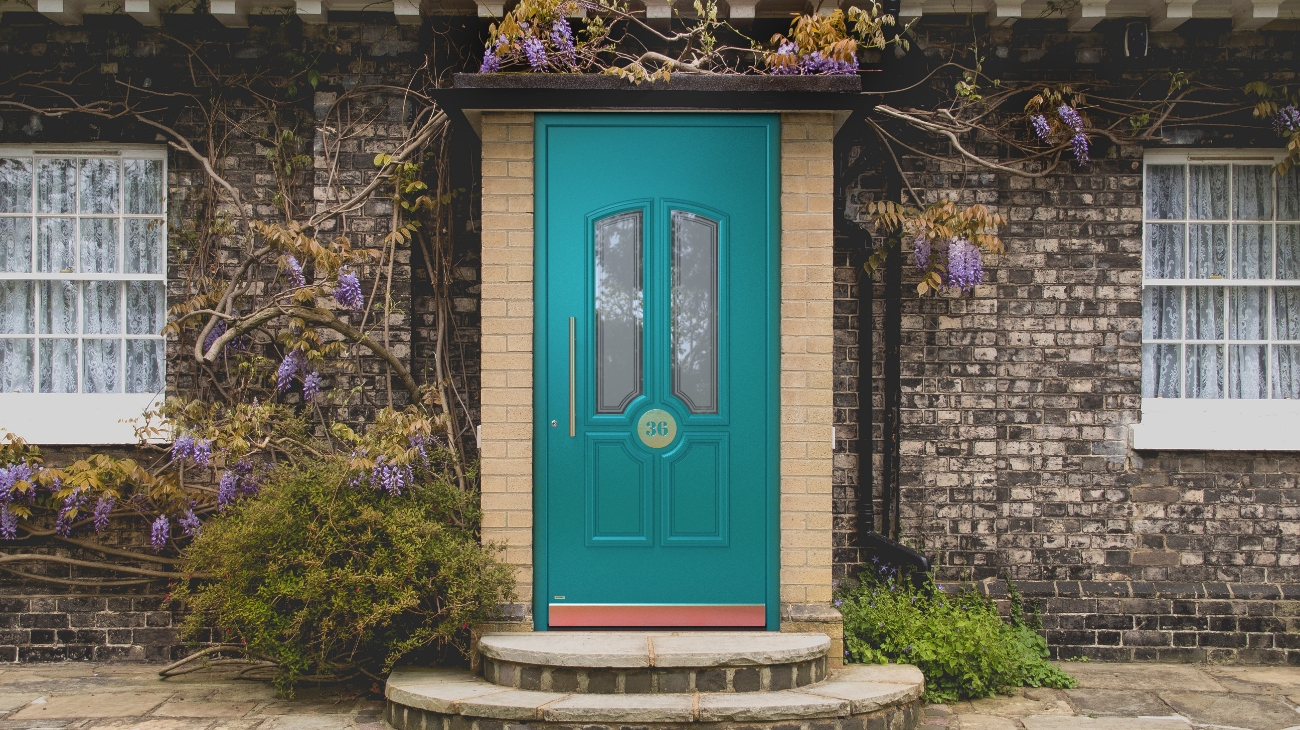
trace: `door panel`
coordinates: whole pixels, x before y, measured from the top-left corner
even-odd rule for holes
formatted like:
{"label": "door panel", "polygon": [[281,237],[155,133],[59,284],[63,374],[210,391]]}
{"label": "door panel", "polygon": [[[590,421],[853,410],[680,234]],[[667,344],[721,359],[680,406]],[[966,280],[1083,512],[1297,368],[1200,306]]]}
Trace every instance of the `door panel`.
{"label": "door panel", "polygon": [[535,507],[535,623],[539,626],[777,626],[777,353],[779,121],[771,115],[621,114],[539,114],[537,133],[537,241]]}

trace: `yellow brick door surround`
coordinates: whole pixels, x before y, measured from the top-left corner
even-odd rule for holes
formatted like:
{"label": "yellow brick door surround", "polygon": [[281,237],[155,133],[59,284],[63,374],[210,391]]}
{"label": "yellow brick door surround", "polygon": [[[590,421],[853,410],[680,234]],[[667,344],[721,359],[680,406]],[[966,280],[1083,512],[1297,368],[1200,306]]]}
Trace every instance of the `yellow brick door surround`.
{"label": "yellow brick door surround", "polygon": [[[831,606],[832,540],[831,536],[833,284],[833,137],[837,123],[833,112],[787,112],[781,114],[780,503],[780,591],[783,630],[822,630],[838,642],[838,614]],[[518,601],[506,610],[508,620],[493,627],[530,631],[533,582],[533,505],[534,123],[532,112],[483,112],[479,124],[482,142],[481,461],[483,540],[503,547],[500,559],[515,568]],[[843,655],[837,644],[831,651],[832,660]]]}

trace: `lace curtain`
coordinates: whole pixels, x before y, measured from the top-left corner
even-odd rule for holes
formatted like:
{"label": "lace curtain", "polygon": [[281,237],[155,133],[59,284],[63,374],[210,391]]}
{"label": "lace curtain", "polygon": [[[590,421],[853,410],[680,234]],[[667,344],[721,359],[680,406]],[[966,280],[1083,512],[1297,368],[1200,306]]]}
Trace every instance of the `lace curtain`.
{"label": "lace curtain", "polygon": [[165,343],[160,334],[166,319],[165,262],[165,227],[163,217],[163,161],[158,159],[0,157],[0,392],[88,393],[157,392],[164,387]]}
{"label": "lace curtain", "polygon": [[[1278,178],[1270,165],[1148,165],[1146,182],[1145,279],[1143,306],[1143,397],[1180,398],[1300,398],[1300,171],[1294,169]],[[1178,285],[1163,286],[1151,280],[1179,280]]]}

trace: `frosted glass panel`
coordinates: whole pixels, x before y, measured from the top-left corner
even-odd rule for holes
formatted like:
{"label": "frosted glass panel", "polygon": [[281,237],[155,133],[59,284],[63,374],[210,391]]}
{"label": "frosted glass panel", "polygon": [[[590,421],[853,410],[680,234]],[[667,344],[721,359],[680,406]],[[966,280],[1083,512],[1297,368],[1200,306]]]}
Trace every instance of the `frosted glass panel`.
{"label": "frosted glass panel", "polygon": [[78,352],[76,339],[41,339],[39,344],[40,358],[40,393],[77,393]]}
{"label": "frosted glass panel", "polygon": [[77,250],[76,231],[76,220],[71,218],[40,218],[38,224],[37,270],[41,272],[64,272],[71,273],[76,271]]}
{"label": "frosted glass panel", "polygon": [[166,322],[165,284],[160,281],[132,281],[126,283],[127,301],[126,317],[127,323],[127,334],[146,334],[153,335],[160,334]]}
{"label": "frosted glass panel", "polygon": [[165,343],[160,340],[128,340],[126,354],[126,391],[132,393],[150,393],[162,390],[164,367]]}
{"label": "frosted glass panel", "polygon": [[0,334],[31,334],[34,327],[33,281],[0,281]]}
{"label": "frosted glass panel", "polygon": [[0,393],[31,392],[33,387],[33,356],[32,349],[33,341],[29,339],[0,339]]}
{"label": "frosted glass panel", "polygon": [[87,214],[110,214],[118,212],[118,186],[119,164],[117,160],[99,159],[82,159],[80,165],[80,212]]}
{"label": "frosted glass panel", "polygon": [[126,160],[124,164],[125,170],[125,183],[124,188],[125,212],[129,214],[162,214],[162,160]]}
{"label": "frosted glass panel", "polygon": [[1183,251],[1185,226],[1181,224],[1148,224],[1147,229],[1146,256],[1147,277],[1152,278],[1183,278],[1184,274]]}
{"label": "frosted glass panel", "polygon": [[92,393],[100,393],[121,392],[121,340],[113,339],[87,339],[82,341],[83,356],[82,387],[83,392]]}
{"label": "frosted glass panel", "polygon": [[85,283],[83,294],[83,334],[118,334],[122,333],[120,297],[120,283],[113,281],[94,281]]}
{"label": "frosted glass panel", "polygon": [[0,272],[31,272],[32,237],[32,226],[30,218],[0,218]]}
{"label": "frosted glass panel", "polygon": [[1185,167],[1181,165],[1149,165],[1147,169],[1147,178],[1145,192],[1147,208],[1147,217],[1153,219],[1179,219],[1185,216]]}
{"label": "frosted glass panel", "polygon": [[75,161],[68,159],[42,159],[37,162],[37,213],[74,213],[76,208],[76,170]]}
{"label": "frosted glass panel", "polygon": [[1199,219],[1226,220],[1228,216],[1229,188],[1228,183],[1228,165],[1191,165],[1190,170],[1190,218]]}
{"label": "frosted glass panel", "polygon": [[32,167],[30,159],[0,159],[0,213],[22,213],[31,211],[32,185]]}
{"label": "frosted glass panel", "polygon": [[163,273],[163,243],[164,223],[162,219],[126,219],[125,224],[125,272],[130,273]]}
{"label": "frosted glass panel", "polygon": [[84,273],[111,273],[117,271],[117,218],[82,218],[80,222],[80,271]]}
{"label": "frosted glass panel", "polygon": [[78,283],[71,281],[44,281],[38,286],[40,299],[38,306],[39,316],[39,330],[41,334],[77,335],[77,303]]}
{"label": "frosted glass panel", "polygon": [[694,413],[716,413],[718,404],[718,222],[684,211],[672,211],[672,235],[673,393]]}
{"label": "frosted glass panel", "polygon": [[1268,220],[1272,218],[1273,202],[1273,169],[1271,165],[1233,165],[1234,214],[1237,219]]}
{"label": "frosted glass panel", "polygon": [[596,395],[596,413],[622,413],[628,404],[642,392],[642,338],[643,316],[642,237],[642,213],[638,211],[616,215],[599,221],[595,224]]}

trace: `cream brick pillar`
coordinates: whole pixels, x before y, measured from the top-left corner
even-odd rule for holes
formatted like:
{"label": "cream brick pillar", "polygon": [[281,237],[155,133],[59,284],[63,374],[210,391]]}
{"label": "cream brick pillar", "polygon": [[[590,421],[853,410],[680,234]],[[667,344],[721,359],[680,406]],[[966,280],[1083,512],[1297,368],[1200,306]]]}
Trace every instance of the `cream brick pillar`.
{"label": "cream brick pillar", "polygon": [[833,216],[833,137],[836,125],[832,113],[787,113],[782,115],[781,164],[781,361],[780,388],[781,418],[780,468],[781,592],[783,630],[822,630],[832,637],[831,662],[842,660],[842,622],[832,606],[832,480]]}
{"label": "cream brick pillar", "polygon": [[523,620],[522,630],[531,630],[533,522],[532,461],[533,393],[534,130],[532,113],[483,113],[482,118],[482,301],[481,424],[482,540],[506,546],[502,560],[515,567],[518,604],[510,617]]}

